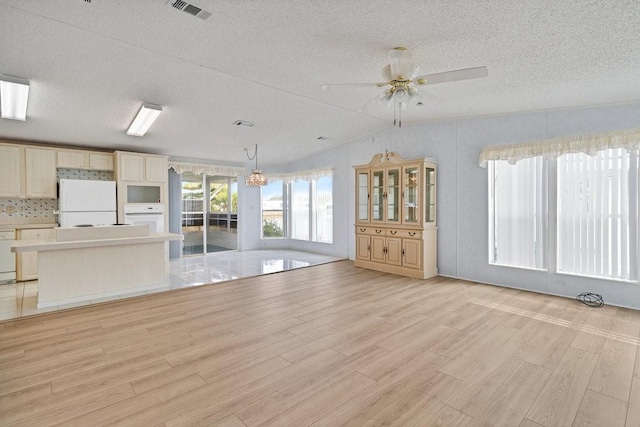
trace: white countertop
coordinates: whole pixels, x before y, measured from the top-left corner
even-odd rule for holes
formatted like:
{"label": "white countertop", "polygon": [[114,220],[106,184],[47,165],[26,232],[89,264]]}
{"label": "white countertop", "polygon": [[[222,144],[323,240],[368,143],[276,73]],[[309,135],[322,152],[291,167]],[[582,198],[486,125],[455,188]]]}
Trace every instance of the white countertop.
{"label": "white countertop", "polygon": [[29,229],[50,228],[54,228],[58,227],[58,223],[9,223],[3,224],[5,223],[0,223],[0,229],[4,230],[19,229]]}
{"label": "white countertop", "polygon": [[129,245],[179,240],[183,239],[182,234],[166,233],[157,233],[147,236],[118,238],[69,241],[59,242],[54,239],[39,239],[16,241],[11,246],[13,252],[48,251],[82,248]]}

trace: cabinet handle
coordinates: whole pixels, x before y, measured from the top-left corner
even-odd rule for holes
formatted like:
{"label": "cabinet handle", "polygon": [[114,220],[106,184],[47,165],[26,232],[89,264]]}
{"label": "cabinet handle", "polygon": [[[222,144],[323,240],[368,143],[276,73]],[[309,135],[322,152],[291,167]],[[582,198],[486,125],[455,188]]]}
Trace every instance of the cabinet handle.
{"label": "cabinet handle", "polygon": [[388,251],[387,247],[384,247],[383,249],[383,253],[385,253],[385,255]]}
{"label": "cabinet handle", "polygon": [[366,228],[360,228],[360,232],[365,232],[366,230]]}
{"label": "cabinet handle", "polygon": [[382,230],[375,230],[376,234],[381,234]]}
{"label": "cabinet handle", "polygon": [[370,252],[370,245],[368,245],[367,248],[368,252]]}
{"label": "cabinet handle", "polygon": [[383,199],[386,199],[387,197],[387,193],[385,192],[383,192]]}
{"label": "cabinet handle", "polygon": [[390,230],[390,234],[392,235],[396,235],[397,233],[398,232],[394,230]]}
{"label": "cabinet handle", "polygon": [[409,236],[415,236],[416,234],[416,232],[408,232]]}
{"label": "cabinet handle", "polygon": [[405,257],[405,251],[403,248],[401,253],[403,257],[404,255]]}

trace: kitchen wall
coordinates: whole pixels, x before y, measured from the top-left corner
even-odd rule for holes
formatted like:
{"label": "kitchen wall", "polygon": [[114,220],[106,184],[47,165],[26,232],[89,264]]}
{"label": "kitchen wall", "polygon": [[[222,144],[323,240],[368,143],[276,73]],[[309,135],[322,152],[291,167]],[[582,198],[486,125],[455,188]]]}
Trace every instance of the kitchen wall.
{"label": "kitchen wall", "polygon": [[[430,123],[398,128],[388,128],[369,136],[363,137],[286,166],[270,169],[277,172],[334,167],[334,243],[330,245],[290,240],[260,240],[260,189],[246,189],[242,207],[248,221],[243,221],[244,230],[242,242],[243,249],[266,248],[292,248],[353,258],[355,254],[354,212],[355,182],[353,165],[368,163],[375,154],[386,150],[396,151],[404,158],[432,157],[438,162],[438,268],[441,275],[571,297],[586,291],[603,294],[606,303],[640,309],[640,285],[636,284],[546,272],[488,265],[488,186],[486,169],[477,166],[481,149],[488,145],[517,143],[540,139],[640,127],[640,102],[626,104],[492,116]],[[263,170],[268,176],[270,167]]]}
{"label": "kitchen wall", "polygon": [[[57,218],[52,212],[58,209],[58,199],[4,199],[0,198],[0,220],[7,223],[13,220],[20,222],[20,220],[36,218],[43,223],[55,222]],[[64,179],[93,180],[113,180],[113,171],[107,171],[80,170],[72,169],[65,169],[61,168],[57,170],[57,179]]]}

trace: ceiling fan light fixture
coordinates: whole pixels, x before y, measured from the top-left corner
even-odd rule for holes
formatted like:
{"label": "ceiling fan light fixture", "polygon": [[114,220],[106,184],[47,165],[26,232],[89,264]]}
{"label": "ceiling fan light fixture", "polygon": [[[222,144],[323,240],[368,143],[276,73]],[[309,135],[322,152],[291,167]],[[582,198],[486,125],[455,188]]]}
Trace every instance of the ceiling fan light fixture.
{"label": "ceiling fan light fixture", "polygon": [[392,77],[397,78],[411,75],[414,65],[412,60],[412,56],[408,49],[404,47],[397,47],[389,51],[390,67]]}
{"label": "ceiling fan light fixture", "polygon": [[394,101],[397,103],[403,103],[407,101],[409,97],[408,93],[407,92],[404,88],[399,88],[394,92],[393,97]]}

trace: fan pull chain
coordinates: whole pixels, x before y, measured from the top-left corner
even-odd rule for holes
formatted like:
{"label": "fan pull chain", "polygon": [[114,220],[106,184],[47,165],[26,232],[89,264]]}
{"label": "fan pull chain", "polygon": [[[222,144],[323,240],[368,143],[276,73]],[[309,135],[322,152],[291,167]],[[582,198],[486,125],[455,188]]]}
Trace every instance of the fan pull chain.
{"label": "fan pull chain", "polygon": [[402,127],[402,123],[401,114],[402,116],[401,109],[401,103],[399,103],[394,100],[393,102],[394,106],[394,127]]}

